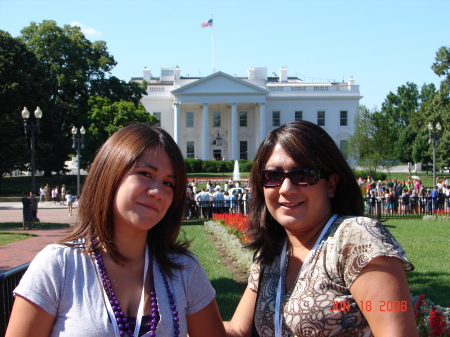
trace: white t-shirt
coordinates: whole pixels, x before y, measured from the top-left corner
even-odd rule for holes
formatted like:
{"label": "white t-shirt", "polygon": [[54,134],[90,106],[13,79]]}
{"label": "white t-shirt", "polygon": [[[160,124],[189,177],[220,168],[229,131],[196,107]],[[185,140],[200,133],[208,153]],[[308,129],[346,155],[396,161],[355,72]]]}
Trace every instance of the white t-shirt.
{"label": "white t-shirt", "polygon": [[[114,336],[114,330],[107,313],[96,271],[95,261],[89,256],[76,249],[62,245],[53,244],[46,247],[33,260],[14,292],[15,295],[19,295],[38,305],[56,318],[50,337],[85,336],[95,337]],[[177,255],[173,257],[174,262],[187,266],[180,270],[174,270],[175,279],[168,278],[170,289],[174,296],[178,313],[181,336],[187,336],[186,316],[197,312],[209,304],[215,298],[215,292],[203,268],[194,256]],[[172,313],[168,301],[167,292],[157,263],[154,263],[154,278],[161,319],[156,330],[156,336],[166,336],[173,335]]]}

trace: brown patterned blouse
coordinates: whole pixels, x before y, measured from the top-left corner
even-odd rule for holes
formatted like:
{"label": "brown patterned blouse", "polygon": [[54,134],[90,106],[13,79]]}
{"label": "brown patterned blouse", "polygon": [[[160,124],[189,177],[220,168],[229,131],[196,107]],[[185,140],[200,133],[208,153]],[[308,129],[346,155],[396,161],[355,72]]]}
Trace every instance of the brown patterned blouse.
{"label": "brown patterned blouse", "polygon": [[[386,256],[400,258],[403,262],[404,270],[408,272],[414,270],[402,247],[395,239],[385,226],[373,219],[364,217],[338,217],[331,226],[308,260],[301,272],[297,277],[296,283],[281,299],[281,313],[283,317],[282,332],[283,337],[356,336],[360,337],[373,336],[371,330],[364,316],[349,290],[350,286],[367,264],[376,257]],[[260,337],[274,337],[274,316],[277,286],[280,275],[280,256],[277,256],[271,265],[265,268],[261,284],[261,291],[258,297],[255,319],[255,324]],[[253,290],[257,292],[260,268],[258,264],[253,264],[247,285]],[[285,265],[283,271],[283,283],[285,278],[290,252],[288,251]],[[281,289],[286,289],[284,283]]]}

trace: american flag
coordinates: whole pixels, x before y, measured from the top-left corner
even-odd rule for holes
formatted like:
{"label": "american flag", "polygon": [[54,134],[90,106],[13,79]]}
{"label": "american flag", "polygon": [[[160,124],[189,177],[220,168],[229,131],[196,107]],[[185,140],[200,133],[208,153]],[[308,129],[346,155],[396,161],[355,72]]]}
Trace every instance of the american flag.
{"label": "american flag", "polygon": [[200,25],[201,28],[210,27],[214,26],[213,25],[213,19],[211,19],[205,22]]}

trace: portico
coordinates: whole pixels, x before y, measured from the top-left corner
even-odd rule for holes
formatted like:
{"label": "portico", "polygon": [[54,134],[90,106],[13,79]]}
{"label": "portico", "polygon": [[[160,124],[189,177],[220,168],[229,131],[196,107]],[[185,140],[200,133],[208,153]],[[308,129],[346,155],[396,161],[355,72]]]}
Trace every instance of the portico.
{"label": "portico", "polygon": [[[200,158],[236,160],[241,158],[240,151],[255,152],[254,144],[259,144],[264,138],[266,134],[265,115],[265,102],[268,91],[255,85],[243,81],[221,72],[216,73],[172,91],[174,98],[174,121],[175,139],[179,145],[189,142],[194,142],[194,148],[198,148],[198,153]],[[178,133],[181,128],[185,131],[183,137]],[[201,130],[201,133],[195,133],[194,130]],[[191,117],[187,115],[193,115],[193,124]]]}

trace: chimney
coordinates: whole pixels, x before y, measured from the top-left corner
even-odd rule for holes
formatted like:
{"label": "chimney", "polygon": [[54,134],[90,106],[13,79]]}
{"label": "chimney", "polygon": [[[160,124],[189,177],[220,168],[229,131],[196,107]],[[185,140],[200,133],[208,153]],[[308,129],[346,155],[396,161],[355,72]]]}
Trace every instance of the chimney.
{"label": "chimney", "polygon": [[151,77],[151,69],[147,69],[146,66],[143,71],[143,79],[148,83],[150,83]]}
{"label": "chimney", "polygon": [[283,66],[279,71],[279,81],[282,82],[287,82],[288,80],[288,68],[287,70],[286,66]]}

